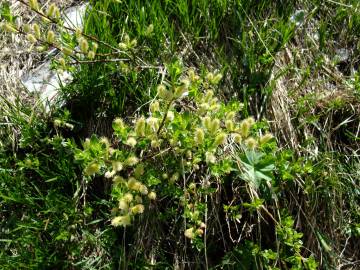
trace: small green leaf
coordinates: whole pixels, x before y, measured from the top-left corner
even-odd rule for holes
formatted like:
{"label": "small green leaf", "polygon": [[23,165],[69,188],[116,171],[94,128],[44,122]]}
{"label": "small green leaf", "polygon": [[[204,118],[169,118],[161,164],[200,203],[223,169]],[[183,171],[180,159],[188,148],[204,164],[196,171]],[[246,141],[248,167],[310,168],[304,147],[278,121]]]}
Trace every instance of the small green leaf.
{"label": "small green leaf", "polygon": [[151,186],[155,186],[161,183],[161,180],[160,179],[156,177],[151,175],[148,180],[148,185]]}

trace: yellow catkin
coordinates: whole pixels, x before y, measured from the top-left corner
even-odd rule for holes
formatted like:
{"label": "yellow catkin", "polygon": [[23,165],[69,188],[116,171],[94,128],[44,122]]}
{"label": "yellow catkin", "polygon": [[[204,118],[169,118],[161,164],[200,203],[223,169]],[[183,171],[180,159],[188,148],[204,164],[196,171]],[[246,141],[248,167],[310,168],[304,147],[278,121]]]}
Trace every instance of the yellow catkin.
{"label": "yellow catkin", "polygon": [[194,139],[197,145],[202,145],[204,141],[205,135],[204,131],[202,130],[204,129],[198,128],[195,130],[195,134]]}
{"label": "yellow catkin", "polygon": [[181,85],[175,88],[175,89],[174,93],[176,97],[182,97],[187,92],[190,85],[190,81],[186,78],[181,81]]}
{"label": "yellow catkin", "polygon": [[273,135],[269,133],[268,133],[264,134],[264,135],[260,137],[259,141],[260,145],[263,145],[269,142],[273,137]]}
{"label": "yellow catkin", "polygon": [[130,177],[127,183],[128,188],[134,190],[135,190],[139,183],[134,177]]}
{"label": "yellow catkin", "polygon": [[124,211],[128,210],[129,207],[127,202],[123,199],[122,198],[119,202],[119,209]]}
{"label": "yellow catkin", "polygon": [[145,134],[146,122],[144,117],[142,117],[138,119],[137,120],[135,124],[135,132],[138,137],[142,137],[146,135]]}
{"label": "yellow catkin", "polygon": [[154,29],[154,25],[152,24],[148,25],[148,26],[145,31],[145,35],[147,36],[151,35]]}
{"label": "yellow catkin", "polygon": [[220,126],[220,120],[218,119],[213,119],[211,123],[210,130],[209,128],[210,133],[214,134],[219,130]]}
{"label": "yellow catkin", "polygon": [[126,184],[126,182],[124,178],[120,176],[115,176],[113,179],[113,181],[115,185]]}
{"label": "yellow catkin", "polygon": [[22,28],[25,33],[29,33],[31,30],[31,28],[29,24],[24,24]]}
{"label": "yellow catkin", "polygon": [[207,79],[210,83],[214,78],[214,74],[211,72],[209,72],[206,76],[206,81]]}
{"label": "yellow catkin", "polygon": [[205,159],[207,164],[208,163],[214,164],[216,162],[216,158],[214,154],[210,152],[206,152],[205,155]]}
{"label": "yellow catkin", "polygon": [[194,229],[192,228],[188,228],[190,229],[185,230],[184,234],[185,236],[186,237],[190,239],[193,239],[195,236]]}
{"label": "yellow catkin", "polygon": [[131,217],[128,215],[124,215],[126,216],[118,216],[112,219],[111,224],[111,225],[115,227],[120,226],[129,226],[131,223]]}
{"label": "yellow catkin", "polygon": [[92,49],[95,53],[96,52],[98,48],[98,44],[95,42],[93,42],[92,45]]}
{"label": "yellow catkin", "polygon": [[52,44],[54,41],[55,37],[55,33],[53,31],[49,30],[47,34],[47,38],[46,39],[48,43]]}
{"label": "yellow catkin", "polygon": [[84,174],[85,172],[85,175],[90,176],[99,172],[100,168],[99,164],[97,163],[93,163],[89,165],[85,168]]}
{"label": "yellow catkin", "polygon": [[80,41],[80,49],[82,53],[86,54],[88,52],[89,46],[89,45],[86,39],[85,38],[81,38]]}
{"label": "yellow catkin", "polygon": [[133,201],[133,199],[134,199],[132,194],[130,193],[126,193],[123,197],[122,199],[126,202],[129,203]]}
{"label": "yellow catkin", "polygon": [[126,146],[127,145],[131,147],[135,147],[135,146],[137,143],[136,139],[133,137],[129,137],[126,142]]}
{"label": "yellow catkin", "polygon": [[55,19],[59,19],[60,17],[60,11],[58,7],[56,7],[55,10],[54,15]]}
{"label": "yellow catkin", "polygon": [[42,38],[41,37],[41,34],[39,25],[35,23],[32,25],[32,26],[34,33],[35,37],[38,39]]}
{"label": "yellow catkin", "polygon": [[194,183],[190,183],[189,185],[189,189],[193,190],[196,189],[196,184]]}
{"label": "yellow catkin", "polygon": [[27,38],[29,42],[34,43],[38,42],[37,41],[37,40],[34,35],[30,34],[27,34]]}
{"label": "yellow catkin", "polygon": [[234,130],[234,124],[233,120],[228,119],[228,120],[225,121],[225,126],[227,130],[231,132],[232,131]]}
{"label": "yellow catkin", "polygon": [[257,143],[255,139],[251,137],[250,137],[246,140],[244,141],[246,142],[244,142],[247,147],[252,150],[253,150],[257,147]]}
{"label": "yellow catkin", "polygon": [[246,119],[244,120],[240,123],[239,131],[241,135],[241,136],[245,138],[249,136],[250,126],[249,121],[247,121]]}
{"label": "yellow catkin", "polygon": [[128,46],[127,45],[126,43],[122,42],[121,41],[118,45],[118,47],[122,50],[126,51]]}
{"label": "yellow catkin", "polygon": [[165,85],[161,84],[157,87],[157,93],[160,98],[163,99],[167,100],[169,97],[169,92],[166,88]]}
{"label": "yellow catkin", "polygon": [[221,73],[219,73],[215,75],[211,81],[212,84],[218,84],[221,80],[223,76]]}
{"label": "yellow catkin", "polygon": [[143,204],[138,204],[136,205],[131,208],[131,212],[134,214],[140,214],[144,212],[145,208]]}
{"label": "yellow catkin", "polygon": [[70,56],[73,55],[73,50],[69,48],[65,47],[64,47],[60,50],[62,51],[64,55]]}
{"label": "yellow catkin", "polygon": [[196,80],[196,74],[194,69],[192,68],[191,67],[188,71],[188,74],[190,81],[195,82]]}
{"label": "yellow catkin", "polygon": [[38,52],[43,52],[47,50],[47,47],[45,46],[37,46],[36,49]]}
{"label": "yellow catkin", "polygon": [[203,235],[204,231],[203,230],[199,228],[199,229],[196,230],[196,234],[199,235]]}
{"label": "yellow catkin", "polygon": [[58,60],[60,65],[63,67],[67,66],[66,65],[65,59],[63,58],[59,58]]}
{"label": "yellow catkin", "polygon": [[155,101],[151,103],[150,107],[150,111],[151,113],[155,113],[159,111],[160,110],[160,106],[158,101]]}
{"label": "yellow catkin", "polygon": [[136,165],[139,161],[137,157],[133,156],[129,157],[128,157],[125,162],[127,164],[125,165],[132,166]]}
{"label": "yellow catkin", "polygon": [[123,168],[123,163],[119,161],[113,161],[112,164],[113,170],[117,172],[121,171]]}
{"label": "yellow catkin", "polygon": [[117,171],[107,171],[104,176],[106,176],[104,177],[109,179],[115,176],[116,172]]}
{"label": "yellow catkin", "polygon": [[235,117],[236,113],[233,111],[229,112],[226,114],[226,119],[229,120],[233,120]]}
{"label": "yellow catkin", "polygon": [[158,139],[155,139],[151,140],[151,145],[150,143],[151,147],[152,148],[156,148],[160,147],[160,141]]}
{"label": "yellow catkin", "polygon": [[215,145],[222,145],[226,143],[227,135],[223,132],[219,134],[215,137],[215,142],[214,140]]}
{"label": "yellow catkin", "polygon": [[35,10],[39,10],[39,5],[37,0],[29,0],[29,4],[31,8]]}
{"label": "yellow catkin", "polygon": [[233,135],[234,142],[238,144],[239,144],[242,142],[242,138],[241,135],[236,133],[236,134]]}
{"label": "yellow catkin", "polygon": [[146,186],[144,185],[140,185],[139,188],[139,192],[144,195],[147,195],[148,194],[148,190]]}
{"label": "yellow catkin", "polygon": [[159,119],[154,117],[150,117],[147,119],[147,123],[151,129],[152,132],[157,132],[157,131],[159,127]]}
{"label": "yellow catkin", "polygon": [[199,107],[198,112],[201,114],[199,115],[203,115],[206,114],[209,110],[210,107],[208,103],[203,103],[199,105]]}
{"label": "yellow catkin", "polygon": [[178,172],[177,172],[173,174],[170,179],[170,182],[174,183],[175,182],[178,180],[180,176]]}
{"label": "yellow catkin", "polygon": [[47,13],[48,17],[52,18],[53,17],[54,17],[56,9],[57,8],[55,4],[53,2],[49,7]]}
{"label": "yellow catkin", "polygon": [[172,121],[174,120],[174,116],[175,118],[174,112],[170,111],[168,111],[166,118],[167,120],[171,122]]}
{"label": "yellow catkin", "polygon": [[255,123],[255,119],[252,117],[248,117],[246,120],[248,123],[251,128]]}
{"label": "yellow catkin", "polygon": [[155,200],[157,196],[155,192],[153,191],[152,191],[148,194],[148,198],[151,200]]}
{"label": "yellow catkin", "polygon": [[75,33],[75,35],[79,42],[81,40],[82,36],[82,30],[80,28],[76,28]]}
{"label": "yellow catkin", "polygon": [[123,120],[120,118],[116,118],[113,122],[114,129],[121,130],[123,130],[125,127]]}
{"label": "yellow catkin", "polygon": [[208,90],[205,95],[204,100],[204,102],[209,103],[212,98],[213,98],[214,92],[212,90]]}
{"label": "yellow catkin", "polygon": [[131,41],[129,45],[131,46],[129,47],[136,47],[137,45],[137,41],[138,40],[135,39],[131,40]]}
{"label": "yellow catkin", "polygon": [[87,57],[91,60],[95,58],[95,52],[93,51],[89,51]]}
{"label": "yellow catkin", "polygon": [[126,33],[123,38],[123,40],[125,43],[129,43],[130,42],[130,38],[128,34]]}
{"label": "yellow catkin", "polygon": [[210,130],[211,126],[211,118],[208,116],[207,116],[203,118],[203,125],[205,126],[207,130]]}

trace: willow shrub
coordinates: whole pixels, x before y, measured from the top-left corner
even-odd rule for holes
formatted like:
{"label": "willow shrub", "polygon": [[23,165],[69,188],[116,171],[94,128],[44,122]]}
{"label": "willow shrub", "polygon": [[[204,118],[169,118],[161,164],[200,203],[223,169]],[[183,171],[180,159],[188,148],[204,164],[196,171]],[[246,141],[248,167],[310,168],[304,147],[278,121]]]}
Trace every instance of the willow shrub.
{"label": "willow shrub", "polygon": [[[270,133],[261,134],[253,118],[240,119],[242,104],[238,102],[223,103],[216,97],[217,87],[222,78],[222,74],[204,71],[201,76],[192,68],[185,69],[177,60],[166,66],[155,98],[149,102],[149,112],[135,117],[118,118],[113,121],[114,136],[110,138],[93,136],[84,140],[82,149],[72,148],[76,164],[84,170],[78,176],[84,186],[82,198],[86,210],[87,186],[96,178],[111,184],[110,201],[99,203],[113,206],[109,211],[109,220],[100,226],[107,226],[125,236],[126,228],[133,228],[131,232],[140,235],[139,241],[155,240],[149,245],[136,245],[154,250],[160,247],[159,254],[165,254],[168,246],[176,246],[171,252],[181,253],[182,264],[189,264],[194,257],[186,253],[188,246],[204,255],[205,262],[195,261],[206,268],[217,264],[220,260],[212,260],[211,255],[220,251],[224,257],[221,265],[231,265],[240,269],[248,269],[255,264],[257,269],[278,269],[284,265],[296,269],[316,269],[316,263],[313,257],[303,257],[302,234],[294,231],[294,221],[287,213],[280,214],[280,209],[275,209],[276,218],[264,207],[265,201],[276,206],[276,191],[273,187],[275,163],[266,152],[275,143]],[[51,4],[47,10],[43,10],[36,0],[32,0],[27,4],[41,19],[31,25],[18,25],[10,14],[3,28],[7,31],[25,35],[33,48],[41,52],[50,48],[57,48],[62,55],[54,60],[54,67],[76,73],[83,65],[100,64],[110,62],[118,64],[118,72],[125,76],[141,66],[153,68],[144,64],[136,55],[137,41],[125,34],[119,44],[115,47],[75,29],[64,27],[57,7]],[[242,232],[237,229],[242,214],[247,215],[245,225],[250,224],[246,243],[233,241],[232,233],[241,238]],[[156,224],[170,235],[157,237],[149,232],[154,229],[140,224]],[[261,240],[261,218],[265,222],[272,221],[266,241]],[[56,129],[67,128],[72,129],[73,125],[56,118],[54,125]],[[124,237],[123,255],[119,264],[126,268],[126,257],[125,246],[129,245],[128,239]],[[154,254],[152,262],[175,262],[174,258],[170,260]],[[100,53],[103,47],[109,49],[111,53]],[[216,244],[222,237],[224,249]],[[158,244],[160,238],[165,239],[166,245]],[[258,231],[251,232],[256,223],[259,227]],[[229,253],[225,247],[235,248]],[[134,268],[142,266],[128,263]],[[150,261],[148,252],[145,260]],[[236,259],[243,257],[241,263]],[[262,212],[268,216],[262,218]]]}
{"label": "willow shrub", "polygon": [[180,77],[177,82],[159,85],[157,98],[150,103],[148,115],[136,117],[132,123],[127,124],[120,118],[115,119],[113,123],[115,140],[112,144],[105,138],[99,139],[95,137],[86,140],[83,145],[84,151],[77,153],[77,159],[82,161],[84,165],[84,174],[90,176],[96,174],[100,174],[113,181],[112,196],[118,203],[118,207],[114,212],[114,217],[111,222],[113,226],[129,226],[136,217],[146,211],[153,200],[169,196],[183,208],[183,213],[187,225],[184,229],[185,236],[191,239],[202,236],[206,230],[206,207],[205,203],[206,197],[216,191],[215,186],[221,184],[221,177],[234,171],[241,171],[239,152],[252,152],[266,144],[272,137],[269,133],[259,137],[250,135],[250,130],[255,121],[251,118],[239,121],[237,115],[240,103],[222,104],[214,95],[213,86],[217,84],[221,78],[220,74],[208,73],[205,79],[201,79],[193,70],[189,69],[186,76],[175,74]]}
{"label": "willow shrub", "polygon": [[[114,227],[135,227],[134,231],[141,230],[139,223],[151,224],[153,219],[158,219],[161,227],[168,227],[167,232],[182,232],[171,240],[176,241],[178,246],[185,246],[188,240],[194,249],[205,253],[205,267],[207,263],[207,241],[219,232],[222,227],[212,221],[222,215],[218,211],[223,208],[231,216],[235,212],[241,213],[239,209],[232,211],[226,200],[221,200],[221,194],[225,188],[225,179],[230,179],[231,191],[234,195],[233,202],[237,202],[236,193],[244,184],[248,186],[253,197],[251,203],[242,204],[255,211],[263,207],[263,201],[257,193],[264,189],[272,191],[271,186],[274,163],[264,161],[264,150],[273,144],[273,137],[269,132],[261,135],[252,127],[256,124],[253,118],[241,119],[240,113],[243,104],[236,102],[225,104],[215,97],[217,85],[222,78],[221,74],[208,73],[201,78],[192,68],[183,72],[179,62],[167,66],[170,76],[169,80],[158,86],[156,98],[149,103],[149,113],[126,120],[117,117],[113,122],[114,139],[92,137],[84,141],[82,150],[77,151],[76,159],[82,163],[84,176],[90,179],[95,176],[102,176],[112,182],[111,197],[114,204],[109,222]],[[290,216],[284,216],[283,221],[276,222],[275,232],[279,244],[277,252],[271,249],[261,250],[260,245],[249,242],[243,248],[256,257],[249,257],[236,267],[243,269],[259,260],[261,265],[267,269],[277,269],[276,264],[283,263],[292,265],[293,269],[316,269],[316,263],[313,257],[305,258],[301,255],[302,243],[302,234],[293,229],[294,222]],[[227,263],[237,249],[224,257],[223,266]],[[219,200],[220,208],[214,208],[209,201]],[[144,237],[154,237],[144,232]],[[228,221],[222,218],[223,226]],[[239,218],[235,215],[232,220]]]}

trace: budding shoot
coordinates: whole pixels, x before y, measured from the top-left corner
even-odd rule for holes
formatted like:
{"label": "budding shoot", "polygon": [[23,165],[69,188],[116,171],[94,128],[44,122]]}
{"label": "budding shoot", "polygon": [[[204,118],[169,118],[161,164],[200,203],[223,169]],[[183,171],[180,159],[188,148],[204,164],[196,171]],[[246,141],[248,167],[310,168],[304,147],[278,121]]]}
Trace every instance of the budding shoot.
{"label": "budding shoot", "polygon": [[29,4],[31,8],[35,10],[39,10],[39,5],[37,0],[29,0]]}
{"label": "budding shoot", "polygon": [[29,42],[34,43],[38,42],[37,41],[37,40],[33,34],[27,34],[27,38]]}
{"label": "budding shoot", "polygon": [[205,135],[203,129],[199,128],[197,128],[195,132],[195,141],[197,145],[199,145],[203,144]]}
{"label": "budding shoot", "polygon": [[86,54],[88,52],[89,46],[89,45],[86,39],[85,38],[81,38],[80,43],[80,49],[82,53]]}
{"label": "budding shoot", "polygon": [[31,26],[33,26],[33,30],[36,38],[39,39],[41,38],[40,28],[38,24],[35,23]]}

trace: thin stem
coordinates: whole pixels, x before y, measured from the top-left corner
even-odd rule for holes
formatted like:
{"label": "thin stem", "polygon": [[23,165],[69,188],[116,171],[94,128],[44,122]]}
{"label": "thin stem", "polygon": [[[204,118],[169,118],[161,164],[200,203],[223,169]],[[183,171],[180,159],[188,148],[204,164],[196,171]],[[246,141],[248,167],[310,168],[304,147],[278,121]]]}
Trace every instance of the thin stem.
{"label": "thin stem", "polygon": [[112,62],[116,62],[129,61],[129,59],[97,59],[93,60],[78,60],[75,62],[69,63],[70,65],[79,64],[86,64],[101,63]]}
{"label": "thin stem", "polygon": [[173,101],[174,101],[173,97],[169,102],[166,108],[165,113],[163,117],[162,121],[158,129],[157,134],[158,136],[161,130],[164,125],[167,115]]}
{"label": "thin stem", "polygon": [[206,269],[208,269],[208,265],[207,250],[207,226],[208,210],[208,196],[206,193],[205,198],[205,206],[206,204],[205,213],[205,225],[206,225],[204,229],[204,249],[205,259],[205,263]]}
{"label": "thin stem", "polygon": [[[44,44],[50,47],[52,47],[60,51],[62,51],[61,47],[60,47],[55,43],[50,43],[46,41],[39,39],[37,39],[37,42],[41,43],[39,44]],[[25,36],[27,33],[23,31],[19,28],[14,27],[17,31],[17,33]],[[74,61],[79,62],[74,56],[70,55],[70,59],[71,57]]]}
{"label": "thin stem", "polygon": [[[118,49],[119,48],[114,47],[107,43],[96,38],[96,37],[85,34],[82,30],[80,34],[87,38],[105,46],[119,53],[124,53]],[[49,17],[40,11],[32,8],[30,5],[23,0],[16,0],[19,2],[25,5],[42,17],[48,20],[53,24],[58,24],[58,21],[50,17]],[[60,26],[63,28],[67,30],[75,33],[76,31],[75,29],[65,26]]]}
{"label": "thin stem", "polygon": [[[157,68],[153,66],[151,66],[146,63],[139,57],[135,54],[130,52],[123,51],[118,48],[111,45],[93,36],[87,34],[82,31],[81,30],[81,35],[85,37],[90,40],[97,42],[97,43],[102,45],[114,51],[112,52],[103,54],[99,53],[96,55],[103,56],[108,56],[120,54],[124,54],[128,57],[130,58],[134,58],[145,66],[149,68]],[[58,21],[48,16],[42,12],[38,10],[32,8],[28,3],[23,0],[15,0],[17,1],[28,7],[33,11],[42,17],[46,19],[51,23],[59,26]],[[62,25],[61,27],[66,30],[76,33],[78,30],[65,26]]]}
{"label": "thin stem", "polygon": [[142,162],[148,159],[150,159],[163,154],[167,152],[172,149],[172,147],[168,147],[168,148],[154,154],[148,155],[141,159]]}

